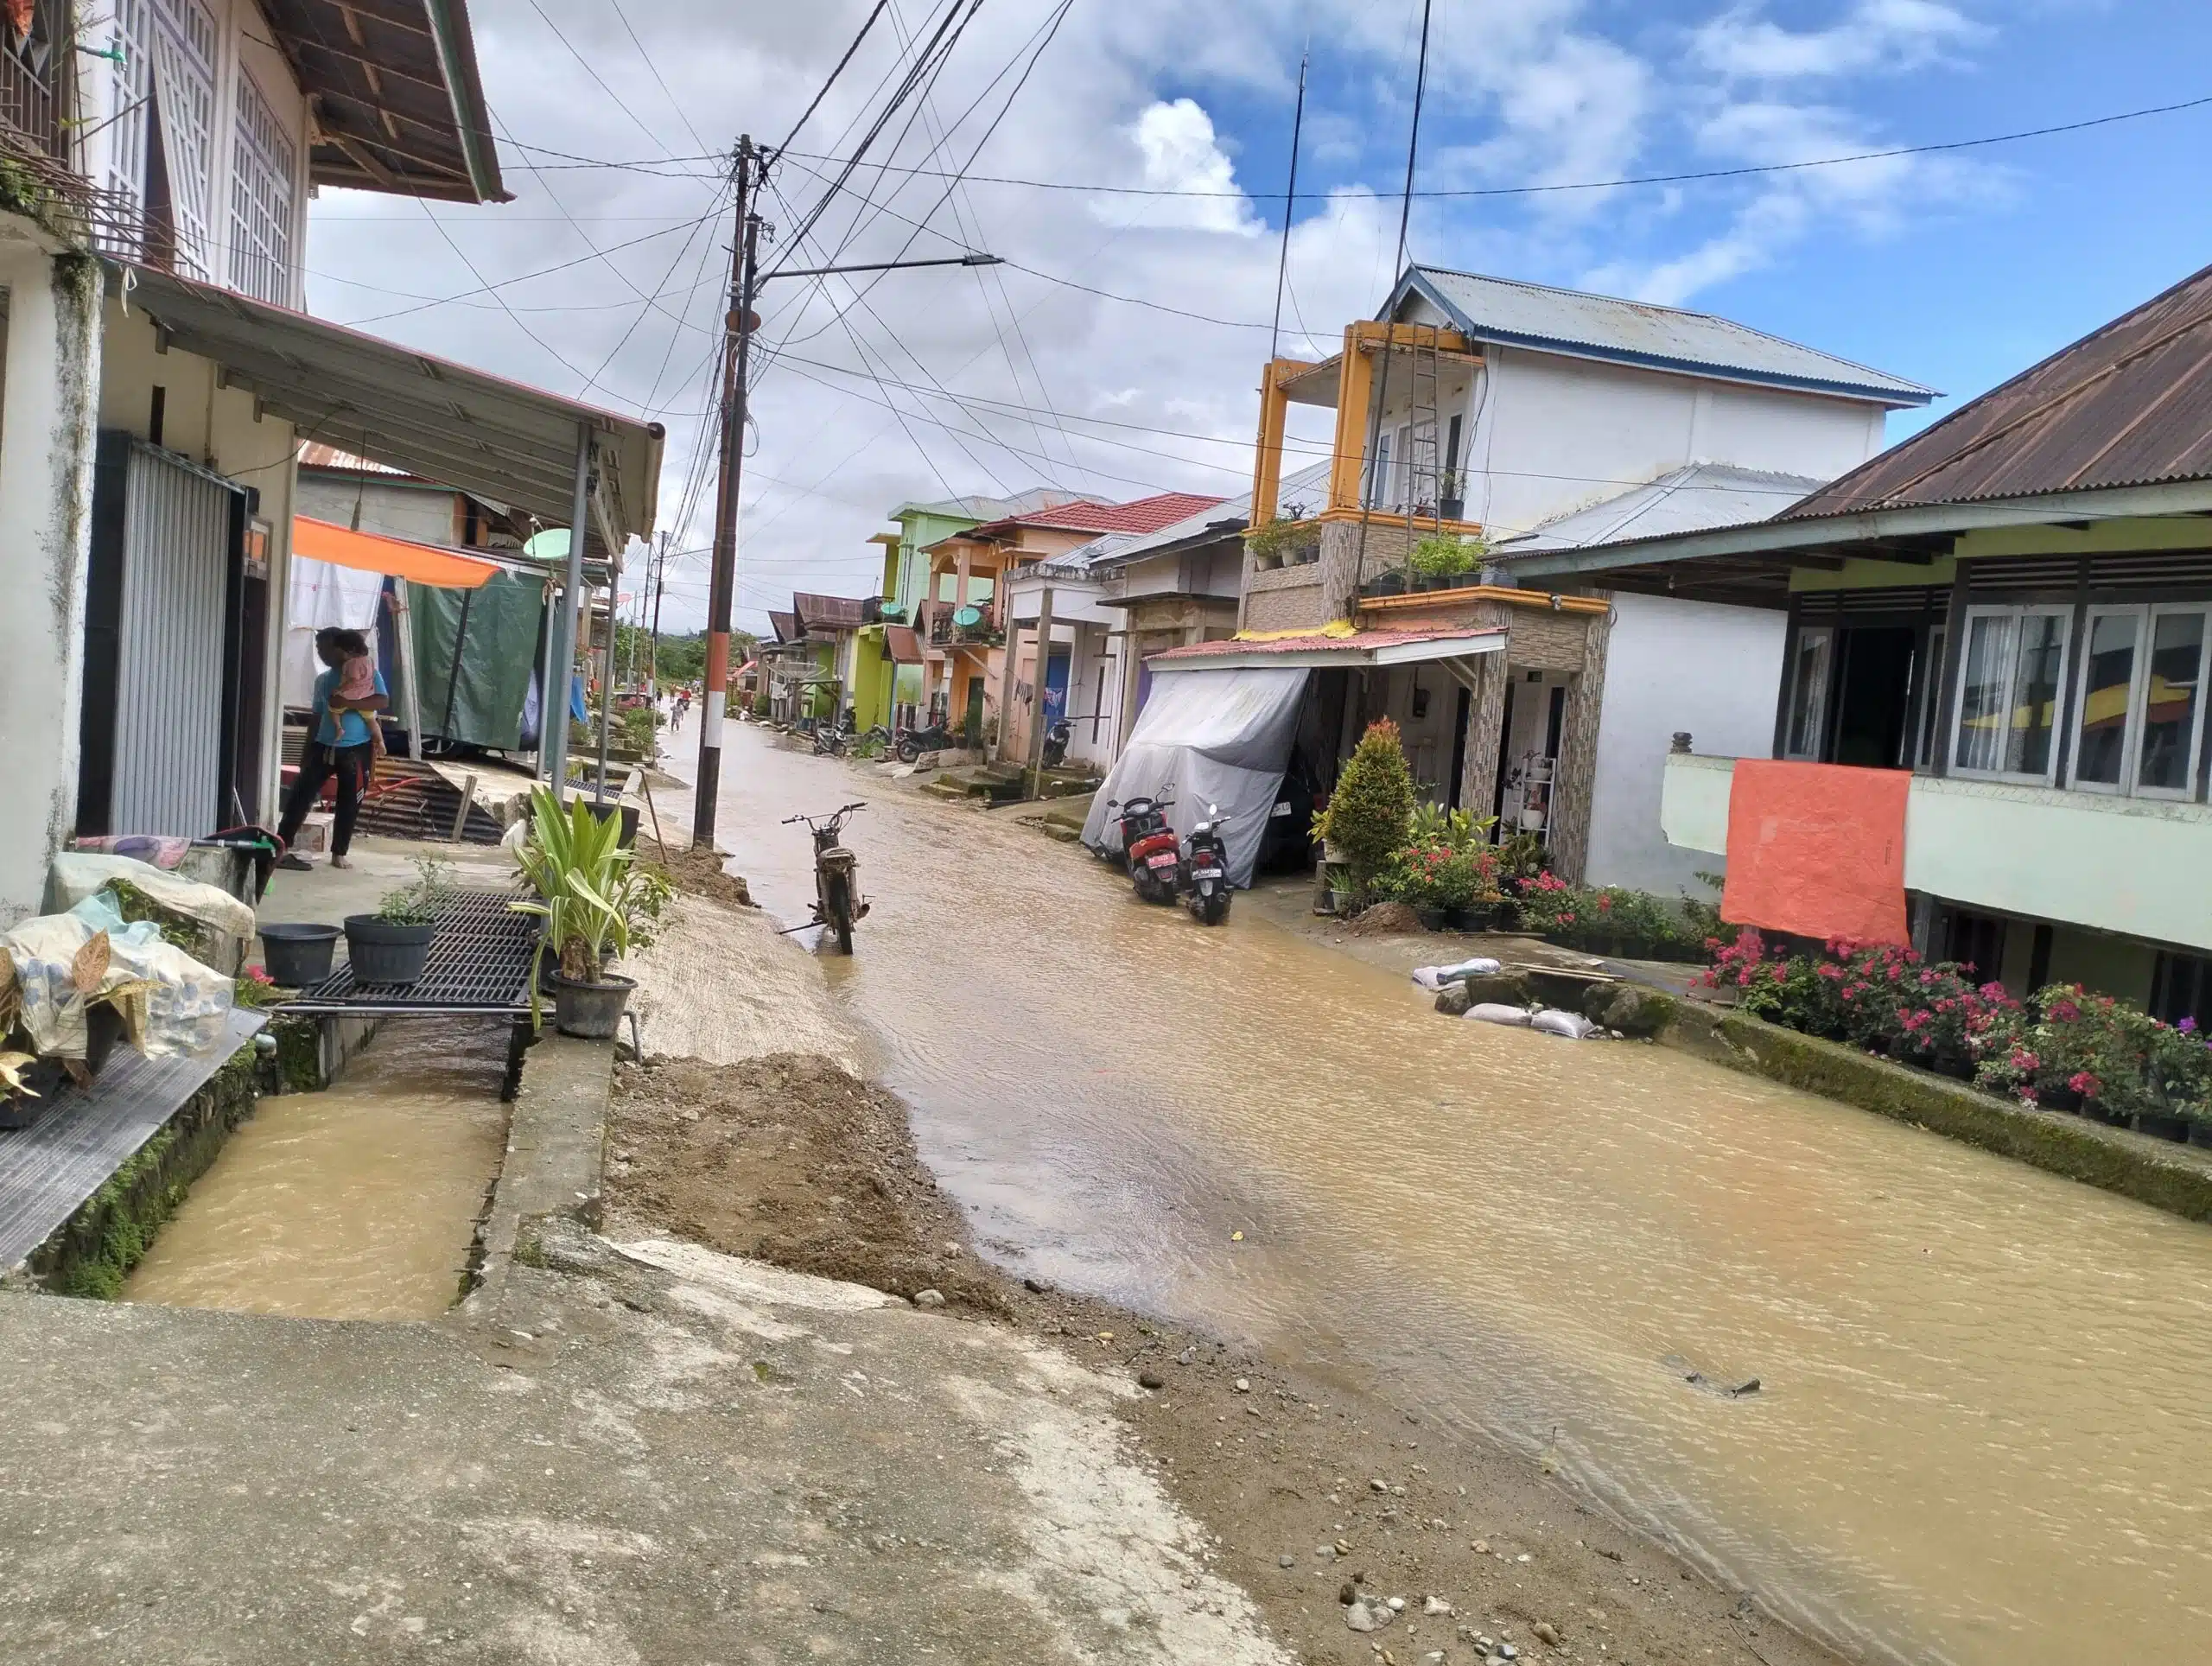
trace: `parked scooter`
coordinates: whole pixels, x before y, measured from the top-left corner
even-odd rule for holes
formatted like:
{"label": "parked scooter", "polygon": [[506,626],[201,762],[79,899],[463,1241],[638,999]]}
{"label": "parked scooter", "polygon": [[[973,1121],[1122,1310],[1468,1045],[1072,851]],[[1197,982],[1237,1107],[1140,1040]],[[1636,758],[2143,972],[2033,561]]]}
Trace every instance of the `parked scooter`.
{"label": "parked scooter", "polygon": [[853,738],[852,731],[838,724],[830,724],[815,729],[812,738],[813,750],[817,755],[843,757]]}
{"label": "parked scooter", "polygon": [[1221,924],[1228,916],[1232,895],[1228,880],[1225,844],[1219,830],[1227,820],[1217,805],[1209,804],[1207,817],[1194,825],[1185,842],[1178,877],[1185,903],[1192,915],[1205,926]]}
{"label": "parked scooter", "polygon": [[906,729],[899,735],[895,748],[899,760],[910,764],[915,762],[923,753],[957,748],[962,743],[961,738],[953,734],[944,721],[938,720],[921,728]]}
{"label": "parked scooter", "polygon": [[1123,860],[1137,896],[1149,903],[1173,903],[1179,887],[1181,859],[1177,837],[1166,818],[1173,799],[1135,797],[1125,801],[1109,801],[1109,810],[1119,811]]}
{"label": "parked scooter", "polygon": [[809,827],[813,839],[817,894],[814,907],[814,922],[825,927],[834,935],[840,953],[852,953],[854,925],[869,912],[869,903],[858,893],[856,855],[839,843],[842,825],[850,814],[866,806],[859,801],[844,805],[829,817],[815,817],[800,815],[785,818],[784,825],[804,821]]}
{"label": "parked scooter", "polygon": [[1047,726],[1042,750],[1042,763],[1046,769],[1058,768],[1064,762],[1071,739],[1072,728],[1070,720],[1060,718]]}

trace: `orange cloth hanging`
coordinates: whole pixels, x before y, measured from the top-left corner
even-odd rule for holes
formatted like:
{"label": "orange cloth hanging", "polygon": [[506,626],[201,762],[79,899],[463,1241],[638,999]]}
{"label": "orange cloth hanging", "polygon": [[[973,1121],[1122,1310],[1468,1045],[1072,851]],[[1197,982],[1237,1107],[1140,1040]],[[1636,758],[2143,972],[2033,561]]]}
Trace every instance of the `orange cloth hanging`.
{"label": "orange cloth hanging", "polygon": [[1821,938],[1842,936],[1861,940],[1902,944],[1909,940],[1904,886],[1905,812],[1911,777],[1910,772],[1758,760],[1738,760],[1734,766],[1729,811],[1726,875],[1721,908],[1726,921]]}
{"label": "orange cloth hanging", "polygon": [[357,569],[379,573],[435,588],[474,590],[501,570],[499,564],[382,535],[362,532],[305,516],[295,516],[291,551],[296,555]]}

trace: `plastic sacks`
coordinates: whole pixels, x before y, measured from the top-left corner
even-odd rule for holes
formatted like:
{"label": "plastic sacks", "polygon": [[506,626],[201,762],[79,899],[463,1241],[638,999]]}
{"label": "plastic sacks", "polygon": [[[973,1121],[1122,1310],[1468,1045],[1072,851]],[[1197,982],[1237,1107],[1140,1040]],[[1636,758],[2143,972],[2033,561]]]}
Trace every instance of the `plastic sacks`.
{"label": "plastic sacks", "polygon": [[253,909],[217,887],[194,881],[129,857],[102,853],[73,851],[58,854],[51,867],[48,901],[60,909],[70,909],[95,896],[117,880],[128,881],[160,906],[205,925],[216,932],[250,943],[257,928]]}
{"label": "plastic sacks", "polygon": [[1471,1005],[1464,1015],[1465,1019],[1510,1027],[1528,1027],[1531,1021],[1530,1014],[1523,1008],[1500,1002],[1483,1002]]}
{"label": "plastic sacks", "polygon": [[111,953],[101,990],[143,982],[147,985],[143,1032],[132,1038],[148,1057],[204,1052],[216,1046],[226,1035],[234,989],[232,979],[204,965],[165,940],[151,920],[125,925],[111,895],[102,892],[84,899],[69,913],[32,917],[0,936],[0,947],[14,966],[22,999],[21,1021],[36,1052],[43,1057],[83,1059],[87,1047],[86,1008],[74,984],[75,956],[98,932],[107,932]]}
{"label": "plastic sacks", "polygon": [[1587,1039],[1600,1030],[1600,1027],[1586,1016],[1557,1009],[1547,1009],[1539,1012],[1528,1021],[1532,1029],[1543,1033],[1574,1040]]}
{"label": "plastic sacks", "polygon": [[1412,980],[1422,989],[1432,993],[1440,990],[1446,984],[1462,981],[1471,976],[1494,975],[1501,970],[1501,962],[1492,957],[1477,957],[1450,966],[1415,968],[1410,974]]}

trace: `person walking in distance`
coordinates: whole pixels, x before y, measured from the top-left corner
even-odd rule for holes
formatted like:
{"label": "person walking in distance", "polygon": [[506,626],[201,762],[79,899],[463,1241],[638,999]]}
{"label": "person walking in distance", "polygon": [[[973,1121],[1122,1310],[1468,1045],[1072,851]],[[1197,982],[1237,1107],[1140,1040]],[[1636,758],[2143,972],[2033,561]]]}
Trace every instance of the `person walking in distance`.
{"label": "person walking in distance", "polygon": [[340,685],[349,661],[360,659],[370,652],[363,633],[329,626],[316,633],[316,654],[327,669],[315,681],[310,734],[277,830],[288,850],[280,865],[306,870],[312,864],[289,849],[327,780],[336,776],[337,798],[331,847],[331,866],[346,868],[352,834],[373,764],[376,715],[388,706],[388,689],[380,672],[372,673],[372,692],[364,695],[341,692]]}

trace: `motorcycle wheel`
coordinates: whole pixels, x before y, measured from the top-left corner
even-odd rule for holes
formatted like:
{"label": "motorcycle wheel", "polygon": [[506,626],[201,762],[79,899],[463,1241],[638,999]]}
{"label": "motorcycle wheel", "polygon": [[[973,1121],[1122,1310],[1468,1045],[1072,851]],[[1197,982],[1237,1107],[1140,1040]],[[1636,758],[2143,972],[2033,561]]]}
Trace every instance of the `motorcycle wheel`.
{"label": "motorcycle wheel", "polygon": [[902,762],[912,765],[918,759],[921,748],[910,734],[899,739],[896,749],[898,756]]}
{"label": "motorcycle wheel", "polygon": [[1205,925],[1216,925],[1224,922],[1230,912],[1230,893],[1224,888],[1202,900],[1199,918]]}
{"label": "motorcycle wheel", "polygon": [[826,926],[834,936],[840,952],[849,956],[853,951],[853,905],[847,876],[838,872],[825,875],[823,882],[823,910]]}

